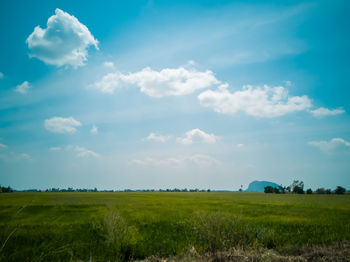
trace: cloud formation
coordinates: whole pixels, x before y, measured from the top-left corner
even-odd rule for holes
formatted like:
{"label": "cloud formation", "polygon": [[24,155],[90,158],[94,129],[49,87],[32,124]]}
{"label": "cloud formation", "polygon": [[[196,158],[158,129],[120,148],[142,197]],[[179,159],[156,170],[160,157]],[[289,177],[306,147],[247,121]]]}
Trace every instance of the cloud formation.
{"label": "cloud formation", "polygon": [[4,76],[4,75],[1,71],[0,73],[0,78],[1,80]]}
{"label": "cloud formation", "polygon": [[187,167],[192,165],[200,167],[207,167],[220,164],[220,162],[211,156],[199,154],[194,154],[196,155],[186,156],[179,156],[166,158],[162,159],[158,159],[147,157],[143,159],[135,159],[131,161],[131,164],[142,165],[142,166],[163,167]]}
{"label": "cloud formation", "polygon": [[322,107],[319,108],[314,110],[310,110],[310,112],[313,116],[318,117],[331,116],[345,113],[345,110],[341,109],[343,108],[333,109],[329,109]]}
{"label": "cloud formation", "polygon": [[204,143],[213,144],[217,142],[219,138],[216,135],[212,134],[208,134],[201,130],[197,128],[198,129],[193,129],[185,133],[185,137],[183,138],[179,138],[176,140],[180,143],[188,145],[190,144],[197,143]]}
{"label": "cloud formation", "polygon": [[79,121],[76,120],[72,117],[65,118],[61,117],[52,117],[52,118],[45,120],[44,125],[47,130],[54,133],[58,133],[63,134],[67,133],[71,134],[76,132],[76,127],[78,127],[82,125]]}
{"label": "cloud formation", "polygon": [[7,145],[3,144],[0,143],[0,148],[4,148],[4,149],[8,148]]}
{"label": "cloud formation", "polygon": [[75,146],[73,150],[77,153],[77,157],[82,158],[90,158],[90,157],[94,158],[98,158],[101,156],[95,152],[91,150],[89,150],[83,147],[77,146]]}
{"label": "cloud formation", "polygon": [[329,141],[312,141],[308,143],[309,145],[313,146],[318,147],[321,151],[328,152],[328,153],[337,149],[343,148],[350,149],[350,142],[347,141],[341,138],[334,138]]}
{"label": "cloud formation", "polygon": [[31,86],[30,86],[28,81],[24,81],[23,83],[17,86],[16,85],[15,92],[22,94],[26,94]]}
{"label": "cloud formation", "polygon": [[98,128],[94,125],[93,125],[90,131],[91,134],[97,135],[98,133]]}
{"label": "cloud formation", "polygon": [[160,142],[164,143],[165,142],[171,138],[170,136],[166,136],[158,135],[155,133],[151,132],[147,138],[145,139],[147,140]]}
{"label": "cloud formation", "polygon": [[110,73],[104,76],[101,81],[95,83],[91,86],[98,89],[104,93],[108,93],[112,94],[116,89],[131,85],[135,85],[140,88],[140,91],[145,94],[152,97],[159,98],[169,96],[180,96],[190,94],[197,90],[211,87],[213,85],[220,83],[215,77],[212,71],[209,70],[202,72],[192,69],[190,70],[183,67],[172,69],[167,68],[160,71],[155,71],[148,67],[147,67],[136,73],[121,74],[120,72]]}
{"label": "cloud formation", "polygon": [[256,87],[248,85],[243,87],[243,89],[232,93],[227,89],[229,84],[223,84],[216,91],[209,90],[202,92],[198,97],[200,104],[205,107],[210,107],[216,112],[226,114],[233,114],[242,111],[249,115],[257,117],[278,117],[293,112],[306,110],[312,107],[312,104],[310,100],[307,96],[289,96],[288,92],[283,86],[274,87],[270,87],[266,85],[263,87]]}
{"label": "cloud formation", "polygon": [[88,53],[87,49],[91,44],[98,50],[98,42],[90,32],[86,26],[79,22],[77,18],[57,8],[54,15],[49,18],[47,22],[47,27],[44,29],[39,26],[35,27],[33,32],[29,36],[26,41],[30,51],[29,56],[37,58],[47,64],[57,66],[70,65],[76,68],[77,67],[82,66],[87,59]]}
{"label": "cloud formation", "polygon": [[104,66],[108,68],[114,68],[114,63],[112,62],[107,61],[103,63]]}

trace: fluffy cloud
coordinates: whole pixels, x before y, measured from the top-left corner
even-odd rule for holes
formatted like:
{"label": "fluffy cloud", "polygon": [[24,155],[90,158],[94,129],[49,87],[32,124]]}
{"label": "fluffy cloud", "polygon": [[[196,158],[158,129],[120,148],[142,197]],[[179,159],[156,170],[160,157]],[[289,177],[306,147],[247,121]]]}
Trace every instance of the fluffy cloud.
{"label": "fluffy cloud", "polygon": [[197,155],[185,156],[180,156],[161,159],[158,159],[147,157],[143,159],[135,159],[130,162],[133,164],[146,166],[161,167],[187,167],[192,165],[200,167],[207,167],[220,164],[220,162],[214,158],[208,155],[196,154]]}
{"label": "fluffy cloud", "polygon": [[98,50],[98,41],[95,39],[86,26],[79,22],[77,18],[57,8],[54,15],[49,18],[47,22],[47,26],[44,30],[39,26],[35,27],[33,32],[29,36],[26,41],[30,52],[29,56],[37,58],[48,64],[57,66],[70,65],[74,67],[82,66],[87,59],[88,53],[87,49],[91,44]]}
{"label": "fluffy cloud", "polygon": [[151,140],[159,142],[163,142],[163,143],[170,139],[170,136],[166,136],[158,135],[152,132],[151,132],[147,138],[145,139],[147,140]]}
{"label": "fluffy cloud", "polygon": [[317,147],[322,151],[326,152],[330,152],[335,150],[338,149],[343,148],[350,149],[350,142],[343,140],[345,139],[339,138],[334,138],[329,141],[312,141],[308,143],[309,145]]}
{"label": "fluffy cloud", "polygon": [[218,137],[213,134],[208,134],[203,131],[199,129],[194,129],[187,132],[186,133],[184,138],[179,138],[176,140],[180,143],[184,144],[203,143],[213,144],[217,142],[218,138]]}
{"label": "fluffy cloud", "polygon": [[325,107],[321,107],[319,108],[314,110],[310,110],[310,112],[313,116],[318,117],[330,116],[335,115],[346,113],[344,112],[346,111],[340,108],[331,110],[332,109],[323,108]]}
{"label": "fluffy cloud", "polygon": [[101,156],[95,152],[91,150],[89,150],[83,147],[77,146],[75,146],[73,150],[77,153],[77,157],[83,158],[87,158],[91,157],[94,158],[98,158]]}
{"label": "fluffy cloud", "polygon": [[46,129],[54,133],[62,133],[60,134],[67,133],[71,133],[71,134],[76,132],[76,127],[78,127],[82,125],[79,121],[76,120],[72,117],[67,118],[59,117],[52,117],[52,118],[45,120],[44,125]]}
{"label": "fluffy cloud", "polygon": [[1,71],[0,73],[0,78],[1,80],[4,76],[4,75]]}
{"label": "fluffy cloud", "polygon": [[155,71],[148,67],[136,73],[123,74],[119,72],[111,73],[104,76],[101,81],[95,83],[92,86],[104,93],[113,93],[118,88],[130,85],[135,85],[139,87],[141,92],[149,96],[158,98],[168,96],[180,96],[190,94],[197,90],[207,88],[220,83],[215,77],[212,71],[209,70],[202,72],[193,69],[189,70],[182,67],[171,69],[164,69],[160,71]]}
{"label": "fluffy cloud", "polygon": [[227,114],[233,114],[239,111],[242,111],[249,115],[257,117],[278,117],[290,113],[309,109],[313,105],[307,96],[289,96],[288,92],[283,86],[275,87],[270,87],[266,85],[263,87],[244,86],[242,90],[231,93],[227,89],[229,85],[225,84],[219,87],[216,91],[208,90],[201,93],[198,98],[202,106],[212,108],[217,112]]}
{"label": "fluffy cloud", "polygon": [[24,81],[21,85],[16,86],[15,91],[16,92],[23,94],[26,94],[27,93],[29,88],[31,88],[31,86],[30,86],[28,81]]}
{"label": "fluffy cloud", "polygon": [[93,125],[90,131],[91,134],[97,135],[98,133],[98,128],[94,125]]}
{"label": "fluffy cloud", "polygon": [[0,144],[0,148],[4,148],[4,149],[8,148],[7,145],[3,144]]}

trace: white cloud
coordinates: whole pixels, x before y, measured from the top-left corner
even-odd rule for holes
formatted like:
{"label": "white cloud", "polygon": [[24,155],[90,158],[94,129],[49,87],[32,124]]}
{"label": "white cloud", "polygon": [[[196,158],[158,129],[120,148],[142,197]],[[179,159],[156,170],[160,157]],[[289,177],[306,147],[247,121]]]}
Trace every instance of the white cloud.
{"label": "white cloud", "polygon": [[98,128],[94,125],[93,125],[90,131],[91,134],[97,135],[98,133]]}
{"label": "white cloud", "polygon": [[17,92],[22,94],[26,94],[27,93],[29,88],[31,88],[31,86],[30,86],[28,81],[24,81],[23,83],[17,86],[16,85],[15,92]]}
{"label": "white cloud", "polygon": [[319,108],[314,110],[310,110],[310,112],[313,116],[318,117],[331,116],[345,113],[345,110],[341,109],[343,108],[333,109],[329,109],[322,107]]}
{"label": "white cloud", "polygon": [[49,150],[52,151],[59,151],[63,148],[59,147],[50,147]]}
{"label": "white cloud", "polygon": [[187,156],[183,156],[171,157],[162,159],[158,159],[147,157],[143,159],[135,159],[130,162],[133,164],[146,166],[161,167],[187,167],[192,165],[200,167],[207,167],[220,164],[220,162],[211,156],[199,154],[194,154],[196,155]]}
{"label": "white cloud", "polygon": [[285,86],[291,86],[292,84],[292,82],[288,80],[287,80],[283,82],[287,85]]}
{"label": "white cloud", "polygon": [[101,156],[95,152],[91,150],[89,150],[83,147],[77,146],[76,147],[75,145],[74,150],[77,154],[77,157],[84,158],[88,157],[88,158],[90,157],[94,158],[98,158]]}
{"label": "white cloud", "polygon": [[74,67],[82,66],[87,59],[88,53],[87,49],[91,44],[98,50],[98,41],[95,39],[86,26],[79,22],[77,18],[57,8],[54,15],[49,18],[47,22],[47,26],[44,30],[39,26],[35,27],[33,32],[29,36],[26,41],[30,52],[29,56],[37,58],[48,64],[57,66],[70,65]]}
{"label": "white cloud", "polygon": [[104,66],[110,68],[114,68],[114,63],[112,62],[107,61],[103,63]]}
{"label": "white cloud", "polygon": [[8,146],[4,144],[0,144],[0,148],[4,148],[4,149],[8,148]]}
{"label": "white cloud", "polygon": [[249,115],[257,117],[276,117],[298,111],[303,111],[308,109],[313,105],[307,96],[289,96],[288,92],[283,86],[275,87],[270,87],[266,85],[262,88],[261,87],[245,86],[240,90],[232,93],[227,90],[229,84],[223,84],[216,91],[209,90],[202,92],[198,97],[201,105],[205,107],[209,107],[214,109],[214,111],[225,114],[233,114],[237,112],[242,111]]}
{"label": "white cloud", "polygon": [[4,75],[1,71],[0,73],[0,78],[1,80],[4,76]]}
{"label": "white cloud", "polygon": [[149,96],[158,98],[168,96],[180,96],[190,94],[197,90],[211,87],[213,85],[220,83],[215,77],[212,71],[209,70],[202,72],[193,69],[189,70],[182,67],[171,69],[164,69],[160,71],[155,71],[148,67],[147,67],[136,73],[123,74],[119,72],[111,73],[104,76],[101,81],[95,83],[91,86],[98,89],[104,93],[113,93],[116,89],[131,85],[135,85],[139,87],[141,92]]}
{"label": "white cloud", "polygon": [[67,133],[71,133],[71,134],[76,132],[76,127],[78,127],[82,125],[79,121],[76,120],[72,117],[65,118],[61,117],[52,117],[52,118],[45,120],[44,124],[46,129],[54,133],[62,133],[60,134]]}
{"label": "white cloud", "polygon": [[244,146],[244,144],[237,144],[237,146],[236,144],[237,148],[243,148]]}
{"label": "white cloud", "polygon": [[170,136],[166,136],[158,135],[152,132],[151,132],[147,138],[145,139],[147,140],[151,140],[159,142],[163,142],[163,143],[170,139],[171,138]]}
{"label": "white cloud", "polygon": [[30,155],[25,153],[21,153],[19,156],[19,158],[27,160],[31,160],[32,159]]}
{"label": "white cloud", "polygon": [[343,140],[345,139],[339,138],[334,138],[329,141],[312,141],[308,143],[309,145],[317,147],[322,151],[326,152],[330,152],[335,150],[338,149],[343,148],[350,149],[350,142]]}
{"label": "white cloud", "polygon": [[180,143],[184,144],[203,143],[213,144],[217,142],[219,138],[213,134],[208,134],[203,131],[199,129],[194,129],[185,133],[185,137],[183,138],[179,138],[176,140]]}

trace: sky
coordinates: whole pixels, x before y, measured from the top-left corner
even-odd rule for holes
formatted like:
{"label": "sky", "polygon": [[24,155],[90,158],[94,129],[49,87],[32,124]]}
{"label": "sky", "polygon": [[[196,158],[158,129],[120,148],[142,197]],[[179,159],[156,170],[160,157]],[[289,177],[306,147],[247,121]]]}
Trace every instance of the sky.
{"label": "sky", "polygon": [[0,6],[0,184],[18,189],[49,188],[147,189],[186,188],[237,190],[255,180],[266,180],[289,186],[293,180],[303,180],[306,188],[334,188],[339,185],[350,189],[350,76],[350,4],[347,0],[321,1],[114,1],[33,1],[3,0]]}

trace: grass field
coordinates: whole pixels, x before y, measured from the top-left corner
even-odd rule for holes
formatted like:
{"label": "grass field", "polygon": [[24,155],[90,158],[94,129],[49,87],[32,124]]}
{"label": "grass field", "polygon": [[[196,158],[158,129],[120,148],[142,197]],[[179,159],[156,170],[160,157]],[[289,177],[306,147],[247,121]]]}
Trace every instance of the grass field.
{"label": "grass field", "polygon": [[301,195],[287,194],[283,195],[256,193],[211,193],[13,193],[0,195],[0,261],[109,261],[140,260],[152,257],[165,258],[176,257],[193,252],[200,255],[227,252],[232,249],[249,250],[271,250],[285,254],[297,255],[301,248],[314,245],[327,246],[350,241],[350,195]]}

